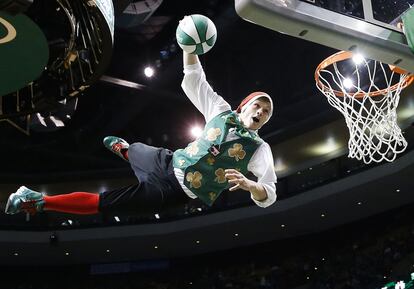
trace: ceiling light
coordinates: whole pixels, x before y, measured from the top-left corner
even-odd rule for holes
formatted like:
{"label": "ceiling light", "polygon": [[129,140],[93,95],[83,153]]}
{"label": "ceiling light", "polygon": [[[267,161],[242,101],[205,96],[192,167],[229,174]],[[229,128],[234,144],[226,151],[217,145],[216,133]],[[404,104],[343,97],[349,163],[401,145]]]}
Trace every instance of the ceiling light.
{"label": "ceiling light", "polygon": [[64,127],[65,125],[61,120],[53,116],[50,116],[49,118],[53,124],[57,127]]}
{"label": "ceiling light", "polygon": [[354,54],[352,58],[353,62],[357,65],[361,64],[365,59],[362,55],[363,54],[357,53],[355,54]]}
{"label": "ceiling light", "polygon": [[66,252],[65,255],[68,256],[69,254],[69,252]]}
{"label": "ceiling light", "polygon": [[199,138],[197,137],[201,137],[201,136],[203,132],[203,131],[199,126],[195,126],[191,128],[191,133],[194,137]]}
{"label": "ceiling light", "polygon": [[12,255],[16,256],[20,255],[16,252]]}
{"label": "ceiling light", "polygon": [[[383,138],[388,138],[390,137],[390,133],[392,132],[394,128],[387,122],[385,121],[380,121],[382,122],[372,124],[371,128],[371,131],[375,132],[376,135],[380,135]],[[392,156],[392,153],[391,154]]]}
{"label": "ceiling light", "polygon": [[114,216],[114,218],[116,222],[120,222],[120,220],[118,216]]}
{"label": "ceiling light", "polygon": [[47,125],[45,121],[43,116],[39,113],[37,113],[34,115],[36,118],[36,119],[42,126],[47,127]]}
{"label": "ceiling light", "polygon": [[274,169],[276,172],[280,172],[283,171],[287,169],[287,166],[285,162],[279,157],[280,158],[276,158],[275,162]]}
{"label": "ceiling light", "polygon": [[414,108],[412,107],[406,107],[402,106],[398,111],[398,118],[401,122],[401,120],[405,120],[412,117],[414,114]]}
{"label": "ceiling light", "polygon": [[235,233],[234,236],[237,237],[240,235],[237,233]]}
{"label": "ceiling light", "polygon": [[195,242],[198,244],[201,242],[198,240]]}
{"label": "ceiling light", "polygon": [[149,66],[144,69],[144,73],[146,77],[151,78],[154,74],[155,72],[153,68]]}
{"label": "ceiling light", "polygon": [[158,249],[158,246],[156,245],[155,244],[154,249]]}
{"label": "ceiling light", "polygon": [[347,89],[349,89],[353,87],[353,81],[349,78],[345,78],[343,81],[343,86]]}
{"label": "ceiling light", "polygon": [[160,217],[158,213],[155,213],[154,215],[156,219],[160,219]]}
{"label": "ceiling light", "polygon": [[285,224],[281,224],[281,227],[284,228],[285,226]]}
{"label": "ceiling light", "polygon": [[111,251],[108,249],[105,251],[108,253]]}
{"label": "ceiling light", "polygon": [[400,189],[396,189],[397,194],[399,191],[400,193]]}
{"label": "ceiling light", "polygon": [[356,204],[361,205],[362,205],[362,202],[359,202]]}
{"label": "ceiling light", "polygon": [[398,119],[401,120],[405,120],[414,116],[414,103],[413,99],[410,99],[406,105],[401,105],[398,110]]}
{"label": "ceiling light", "polygon": [[325,215],[323,212],[321,215],[322,218],[326,216]]}
{"label": "ceiling light", "polygon": [[310,146],[308,149],[309,152],[315,155],[322,155],[331,153],[341,148],[341,145],[331,136],[327,138],[325,142],[316,144],[317,145]]}

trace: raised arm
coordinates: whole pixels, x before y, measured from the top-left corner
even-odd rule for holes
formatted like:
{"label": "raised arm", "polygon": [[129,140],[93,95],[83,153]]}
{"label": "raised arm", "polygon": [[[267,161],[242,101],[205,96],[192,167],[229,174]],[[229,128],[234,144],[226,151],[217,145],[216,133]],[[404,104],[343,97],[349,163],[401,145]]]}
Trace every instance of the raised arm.
{"label": "raised arm", "polygon": [[207,122],[220,113],[231,109],[230,105],[220,96],[213,90],[207,80],[204,72],[197,55],[194,55],[183,52],[184,77],[181,86],[186,95],[198,110],[203,114],[206,121]]}

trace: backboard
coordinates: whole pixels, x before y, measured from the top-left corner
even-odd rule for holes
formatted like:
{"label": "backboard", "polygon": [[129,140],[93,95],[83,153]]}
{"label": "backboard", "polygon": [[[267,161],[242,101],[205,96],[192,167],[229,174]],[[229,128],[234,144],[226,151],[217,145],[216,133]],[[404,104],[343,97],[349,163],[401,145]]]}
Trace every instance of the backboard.
{"label": "backboard", "polygon": [[414,0],[292,0],[235,0],[235,8],[239,16],[246,20],[273,30],[306,40],[314,42],[340,50],[346,50],[360,53],[366,57],[386,63],[395,65],[414,73],[414,56],[407,45],[406,39],[401,30],[397,25],[402,14],[414,4]]}

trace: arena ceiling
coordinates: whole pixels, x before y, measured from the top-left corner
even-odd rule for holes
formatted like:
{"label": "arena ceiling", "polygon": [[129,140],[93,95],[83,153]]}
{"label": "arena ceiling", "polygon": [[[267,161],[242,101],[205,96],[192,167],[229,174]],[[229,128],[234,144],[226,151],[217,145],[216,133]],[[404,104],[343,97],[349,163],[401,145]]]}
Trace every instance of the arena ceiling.
{"label": "arena ceiling", "polygon": [[[111,63],[103,78],[88,90],[79,99],[77,110],[66,127],[54,132],[34,132],[28,137],[6,123],[1,123],[0,157],[2,161],[0,172],[5,180],[13,176],[18,179],[20,175],[43,175],[84,171],[94,171],[95,177],[99,179],[99,171],[124,168],[128,166],[103,149],[102,140],[105,135],[117,135],[131,142],[138,141],[152,145],[178,149],[193,139],[188,130],[195,124],[203,124],[203,118],[187,99],[181,89],[182,69],[181,50],[177,47],[174,37],[178,21],[185,15],[196,13],[208,15],[215,23],[218,30],[218,39],[214,48],[201,58],[208,79],[213,88],[234,107],[250,92],[260,90],[268,92],[274,98],[275,108],[274,118],[261,130],[261,136],[271,143],[277,143],[317,127],[326,122],[341,116],[331,108],[314,86],[313,73],[316,65],[324,58],[332,53],[332,49],[277,33],[244,21],[236,14],[233,1],[204,0],[196,1],[164,1],[150,18],[140,25],[129,27],[119,24],[124,16],[117,10],[114,49]],[[144,77],[143,70],[146,65],[153,65],[157,71],[151,79]],[[135,84],[135,89],[125,85],[125,81]]]}

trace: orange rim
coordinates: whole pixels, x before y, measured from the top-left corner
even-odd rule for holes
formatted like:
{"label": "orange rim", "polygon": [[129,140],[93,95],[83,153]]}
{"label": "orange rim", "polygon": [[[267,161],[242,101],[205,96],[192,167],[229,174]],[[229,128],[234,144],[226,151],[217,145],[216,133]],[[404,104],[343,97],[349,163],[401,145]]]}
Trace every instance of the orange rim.
{"label": "orange rim", "polygon": [[[330,88],[322,83],[319,77],[321,70],[335,63],[348,59],[352,58],[353,53],[349,51],[340,51],[330,56],[321,62],[317,67],[315,71],[314,77],[317,85],[322,91],[332,91],[336,96],[340,97],[344,97],[346,95],[341,91],[335,90]],[[390,91],[395,91],[399,86],[403,89],[410,85],[414,79],[414,75],[408,75],[403,81],[403,83],[397,83],[388,88],[367,93],[359,92],[350,95],[356,98],[362,98],[365,96],[375,97],[376,96],[383,95]],[[395,73],[399,74],[408,73],[408,72],[398,67],[389,64],[390,69]]]}

